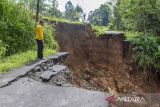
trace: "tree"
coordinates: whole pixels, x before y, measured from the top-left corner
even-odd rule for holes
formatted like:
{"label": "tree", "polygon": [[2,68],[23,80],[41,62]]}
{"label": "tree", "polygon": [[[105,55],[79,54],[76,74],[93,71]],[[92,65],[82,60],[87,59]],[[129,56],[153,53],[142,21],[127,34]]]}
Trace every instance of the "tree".
{"label": "tree", "polygon": [[70,20],[74,19],[73,18],[74,12],[74,7],[71,1],[68,1],[65,6],[65,17]]}
{"label": "tree", "polygon": [[65,15],[66,19],[77,21],[78,21],[83,13],[83,10],[81,6],[77,5],[76,6],[75,8],[71,1],[68,1],[65,6]]}
{"label": "tree", "polygon": [[[19,2],[19,5],[23,5],[23,7],[33,10],[31,11],[34,12],[36,11],[37,0],[19,0],[18,4]],[[40,0],[40,9],[41,11],[39,12],[43,13],[45,11],[46,5],[44,1],[42,0]]]}
{"label": "tree", "polygon": [[77,13],[83,14],[83,10],[81,6],[77,5],[75,9]]}
{"label": "tree", "polygon": [[152,33],[160,34],[160,10],[159,5],[160,7],[160,1],[158,0],[119,0],[117,6],[117,12],[119,16],[120,21],[124,27],[125,30],[133,30],[141,32],[144,32],[145,34],[153,32]]}
{"label": "tree", "polygon": [[[62,16],[62,13],[60,11],[59,9],[58,11],[58,1],[56,0],[40,0],[40,12],[41,14],[47,16],[45,15],[49,16],[60,17]],[[24,5],[25,7],[29,7],[27,8],[32,10],[32,13],[36,11],[36,6],[37,0],[19,0],[19,2],[17,3]]]}
{"label": "tree", "polygon": [[62,17],[62,13],[61,13],[59,9],[58,11],[58,1],[56,0],[50,0],[50,4],[48,10],[48,14],[51,16],[58,17]]}
{"label": "tree", "polygon": [[81,6],[77,5],[74,9],[73,13],[74,13],[72,17],[72,20],[78,21],[83,14],[83,10]]}
{"label": "tree", "polygon": [[99,8],[100,9],[97,9],[89,14],[88,21],[89,19],[90,23],[97,25],[106,26],[109,22],[109,18],[111,14],[111,9],[108,3],[104,3],[106,4],[102,4]]}
{"label": "tree", "polygon": [[120,0],[118,0],[115,5],[111,5],[113,6],[113,16],[114,14],[113,21],[113,29],[123,29],[124,26],[123,25],[121,21],[121,18],[118,12],[118,7],[120,3]]}

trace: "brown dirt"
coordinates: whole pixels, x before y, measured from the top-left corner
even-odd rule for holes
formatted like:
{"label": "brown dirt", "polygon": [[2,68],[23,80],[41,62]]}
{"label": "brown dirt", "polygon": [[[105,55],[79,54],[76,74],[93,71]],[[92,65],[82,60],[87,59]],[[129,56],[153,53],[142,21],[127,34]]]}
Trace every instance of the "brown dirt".
{"label": "brown dirt", "polygon": [[111,93],[115,93],[120,92],[118,93],[127,92],[158,92],[159,88],[155,85],[147,84],[140,78],[139,78],[138,74],[133,75],[136,71],[132,65],[132,62],[130,52],[130,47],[129,43],[124,41],[125,38],[123,34],[113,35],[109,34],[109,35],[105,34],[100,38],[96,38],[96,36],[89,25],[79,25],[63,23],[57,23],[56,26],[56,39],[57,39],[60,46],[60,51],[66,51],[70,52],[70,57],[67,59],[66,63],[70,68],[72,70],[71,79],[72,84],[88,89],[106,91]]}

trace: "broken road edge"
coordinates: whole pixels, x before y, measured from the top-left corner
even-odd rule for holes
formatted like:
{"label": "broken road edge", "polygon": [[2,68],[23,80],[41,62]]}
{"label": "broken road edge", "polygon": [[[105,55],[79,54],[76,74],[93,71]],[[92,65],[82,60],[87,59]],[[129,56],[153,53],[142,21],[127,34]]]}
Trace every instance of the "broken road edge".
{"label": "broken road edge", "polygon": [[47,63],[51,61],[55,62],[57,61],[62,62],[68,57],[69,53],[70,52],[58,52],[57,54],[51,55],[46,58],[47,59],[41,60],[37,60],[33,62],[32,62],[29,64],[27,64],[19,68],[11,70],[4,74],[0,74],[0,88],[2,88],[11,84],[12,84],[12,82],[19,80],[21,78],[25,77],[28,73],[34,71],[32,70],[38,66],[43,65],[45,63]]}

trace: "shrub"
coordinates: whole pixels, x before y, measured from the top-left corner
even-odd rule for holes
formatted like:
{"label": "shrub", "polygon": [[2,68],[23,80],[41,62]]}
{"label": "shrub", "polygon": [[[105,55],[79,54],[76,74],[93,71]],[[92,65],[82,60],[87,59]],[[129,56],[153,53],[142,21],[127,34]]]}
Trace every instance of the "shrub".
{"label": "shrub", "polygon": [[135,62],[139,65],[138,66],[143,68],[144,70],[153,68],[160,69],[160,45],[159,38],[154,36],[140,36],[138,37],[134,37],[136,38],[132,39],[132,43],[134,44],[133,53],[134,51],[134,58]]}
{"label": "shrub", "polygon": [[0,41],[0,59],[4,57],[6,50],[6,48],[3,44],[1,40]]}
{"label": "shrub", "polygon": [[[35,60],[36,60],[37,56],[37,52],[33,50],[29,50],[29,51],[19,53],[9,56],[5,57],[5,59],[0,60],[0,74],[3,72],[5,72],[14,68],[20,67],[21,66],[27,63],[29,63]],[[49,49],[45,49],[44,52],[44,56],[49,56],[47,55],[55,54],[56,52],[55,50]]]}
{"label": "shrub", "polygon": [[45,24],[44,29],[44,40],[45,44],[44,42],[45,48],[49,48],[55,50],[59,49],[58,48],[58,45],[56,41],[55,40],[55,30],[51,25]]}
{"label": "shrub", "polygon": [[109,30],[108,29],[108,27],[106,26],[98,26],[92,25],[92,29],[96,34],[97,38],[98,37],[102,34],[105,34],[105,31]]}
{"label": "shrub", "polygon": [[143,36],[145,34],[142,32],[138,32],[130,31],[126,31],[125,34],[127,40],[131,40],[131,42],[133,38],[134,39],[138,37],[139,36]]}
{"label": "shrub", "polygon": [[22,6],[18,4],[15,3],[17,2],[10,0],[2,0],[0,3],[0,39],[3,43],[7,45],[6,50],[6,56],[20,52],[25,51],[32,48],[35,44],[34,35],[34,23],[31,18],[29,12],[29,10],[27,10]]}

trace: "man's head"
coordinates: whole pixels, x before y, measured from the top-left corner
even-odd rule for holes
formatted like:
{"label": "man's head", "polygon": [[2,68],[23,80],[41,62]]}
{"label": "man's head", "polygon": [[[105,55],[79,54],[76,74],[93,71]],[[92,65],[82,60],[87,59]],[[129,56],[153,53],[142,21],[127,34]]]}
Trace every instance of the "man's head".
{"label": "man's head", "polygon": [[43,26],[44,25],[44,21],[42,20],[38,23]]}

